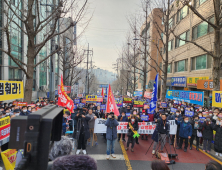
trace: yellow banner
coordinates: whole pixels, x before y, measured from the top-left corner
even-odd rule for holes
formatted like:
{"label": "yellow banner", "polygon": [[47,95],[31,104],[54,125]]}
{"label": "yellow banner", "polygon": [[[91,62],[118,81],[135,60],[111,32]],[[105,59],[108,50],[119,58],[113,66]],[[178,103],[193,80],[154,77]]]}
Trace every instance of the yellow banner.
{"label": "yellow banner", "polygon": [[218,107],[222,108],[222,100],[221,102],[222,95],[222,91],[213,91],[212,96],[212,106],[214,107]]}
{"label": "yellow banner", "polygon": [[10,81],[0,80],[0,101],[2,101],[16,99],[24,98],[23,82],[21,81]]}
{"label": "yellow banner", "polygon": [[207,76],[205,77],[187,77],[187,86],[197,86],[197,81],[200,80],[207,80],[210,78]]}
{"label": "yellow banner", "polygon": [[14,170],[16,161],[16,155],[17,151],[14,149],[9,149],[3,152],[1,152],[2,160],[3,158],[4,165],[6,169],[7,170]]}
{"label": "yellow banner", "polygon": [[124,98],[124,101],[132,101],[132,98]]}
{"label": "yellow banner", "polygon": [[10,117],[8,116],[4,118],[1,118],[0,121],[0,128],[9,124],[10,124]]}
{"label": "yellow banner", "polygon": [[134,105],[142,105],[146,102],[143,101],[134,101]]}
{"label": "yellow banner", "polygon": [[97,102],[97,95],[87,95],[86,98],[86,102]]}

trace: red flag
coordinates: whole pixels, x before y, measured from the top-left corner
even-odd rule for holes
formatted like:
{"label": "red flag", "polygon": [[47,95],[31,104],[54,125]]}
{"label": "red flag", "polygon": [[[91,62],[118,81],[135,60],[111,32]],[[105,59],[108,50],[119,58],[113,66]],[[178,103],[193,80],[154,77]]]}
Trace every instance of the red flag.
{"label": "red flag", "polygon": [[101,96],[104,97],[104,92],[102,87],[102,89]]}
{"label": "red flag", "polygon": [[72,114],[74,107],[73,99],[72,101],[67,94],[65,92],[63,82],[63,77],[61,74],[61,83],[59,91],[58,105],[61,106],[66,107]]}
{"label": "red flag", "polygon": [[107,104],[106,111],[107,113],[114,112],[115,115],[118,116],[119,116],[119,111],[116,104],[113,93],[112,92],[111,87],[109,84],[109,88],[107,96]]}

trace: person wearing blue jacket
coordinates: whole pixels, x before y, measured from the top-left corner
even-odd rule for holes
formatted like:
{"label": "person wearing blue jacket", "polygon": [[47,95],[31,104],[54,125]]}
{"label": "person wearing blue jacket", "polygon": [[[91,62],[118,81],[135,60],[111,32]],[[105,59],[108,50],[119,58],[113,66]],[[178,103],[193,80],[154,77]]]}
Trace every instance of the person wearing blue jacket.
{"label": "person wearing blue jacket", "polygon": [[116,157],[114,154],[114,150],[115,142],[117,138],[117,127],[119,124],[117,120],[116,121],[117,117],[116,115],[115,117],[113,112],[110,112],[110,113],[107,120],[105,124],[105,126],[107,126],[106,134],[107,144],[107,155],[106,159],[109,160],[110,156],[110,148],[111,150],[111,155],[113,158],[117,158]]}
{"label": "person wearing blue jacket", "polygon": [[188,117],[184,117],[184,120],[182,121],[178,121],[178,118],[175,118],[175,121],[177,125],[180,125],[179,134],[180,138],[180,142],[178,147],[176,148],[178,149],[182,149],[183,140],[185,140],[185,144],[184,151],[185,152],[187,151],[188,143],[188,139],[190,139],[192,135],[192,126],[189,121],[189,118]]}
{"label": "person wearing blue jacket", "polygon": [[[122,111],[121,115],[118,116],[118,121],[123,122],[128,122],[128,117],[126,115],[124,111]],[[119,142],[122,134],[122,141],[126,142],[125,137],[125,133],[121,134],[118,134],[118,140]]]}
{"label": "person wearing blue jacket", "polygon": [[63,122],[62,127],[63,131],[62,134],[65,135],[66,131],[66,130],[69,126],[69,124],[67,120],[67,119],[69,115],[70,117],[69,112],[65,112],[65,114],[63,116]]}

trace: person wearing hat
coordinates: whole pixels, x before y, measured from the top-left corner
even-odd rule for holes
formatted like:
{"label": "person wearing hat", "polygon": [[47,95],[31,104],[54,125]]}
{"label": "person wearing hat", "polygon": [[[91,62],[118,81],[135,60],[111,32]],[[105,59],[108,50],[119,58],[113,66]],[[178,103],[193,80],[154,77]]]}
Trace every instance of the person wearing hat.
{"label": "person wearing hat", "polygon": [[209,154],[211,150],[211,142],[213,139],[213,132],[214,124],[211,119],[211,116],[208,115],[204,121],[203,126],[204,130],[203,131],[203,149],[204,153],[206,150]]}
{"label": "person wearing hat", "polygon": [[15,109],[13,112],[13,115],[18,116],[20,115],[20,110],[19,109]]}

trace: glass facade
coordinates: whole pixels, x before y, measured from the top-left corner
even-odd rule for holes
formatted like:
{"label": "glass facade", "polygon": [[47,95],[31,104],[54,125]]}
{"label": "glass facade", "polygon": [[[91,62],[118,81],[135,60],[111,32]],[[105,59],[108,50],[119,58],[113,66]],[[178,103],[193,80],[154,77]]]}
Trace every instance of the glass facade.
{"label": "glass facade", "polygon": [[[11,49],[11,53],[13,56],[14,57],[22,61],[22,54],[23,48],[22,50],[23,44],[23,38],[21,28],[20,30],[19,26],[22,27],[22,24],[20,20],[14,15],[12,11],[9,10],[9,18],[13,18],[11,19],[19,25],[18,27],[15,23],[11,22],[9,28],[10,33]],[[19,68],[17,64],[10,58],[9,59],[9,80],[22,80],[22,72]],[[11,6],[13,10],[16,10],[17,7],[19,7],[19,9],[22,9],[22,5],[21,1],[19,1],[15,0],[12,4]],[[18,14],[21,16],[21,13]],[[19,12],[18,9],[17,11]]]}
{"label": "glass facade", "polygon": [[184,59],[186,60],[183,60],[175,62],[175,72],[181,72],[189,70],[188,69],[188,59]]}
{"label": "glass facade", "polygon": [[[179,38],[176,38],[175,48],[179,47],[187,43],[185,42],[187,41],[183,41],[183,40],[187,40],[189,41],[190,37],[189,39],[190,35],[190,31],[188,29],[188,31],[180,35],[179,34]],[[182,40],[179,39],[184,39]]]}
{"label": "glass facade", "polygon": [[191,70],[198,70],[211,68],[212,62],[212,57],[205,54],[200,56],[194,57],[192,58],[191,63],[192,61],[191,66]]}

